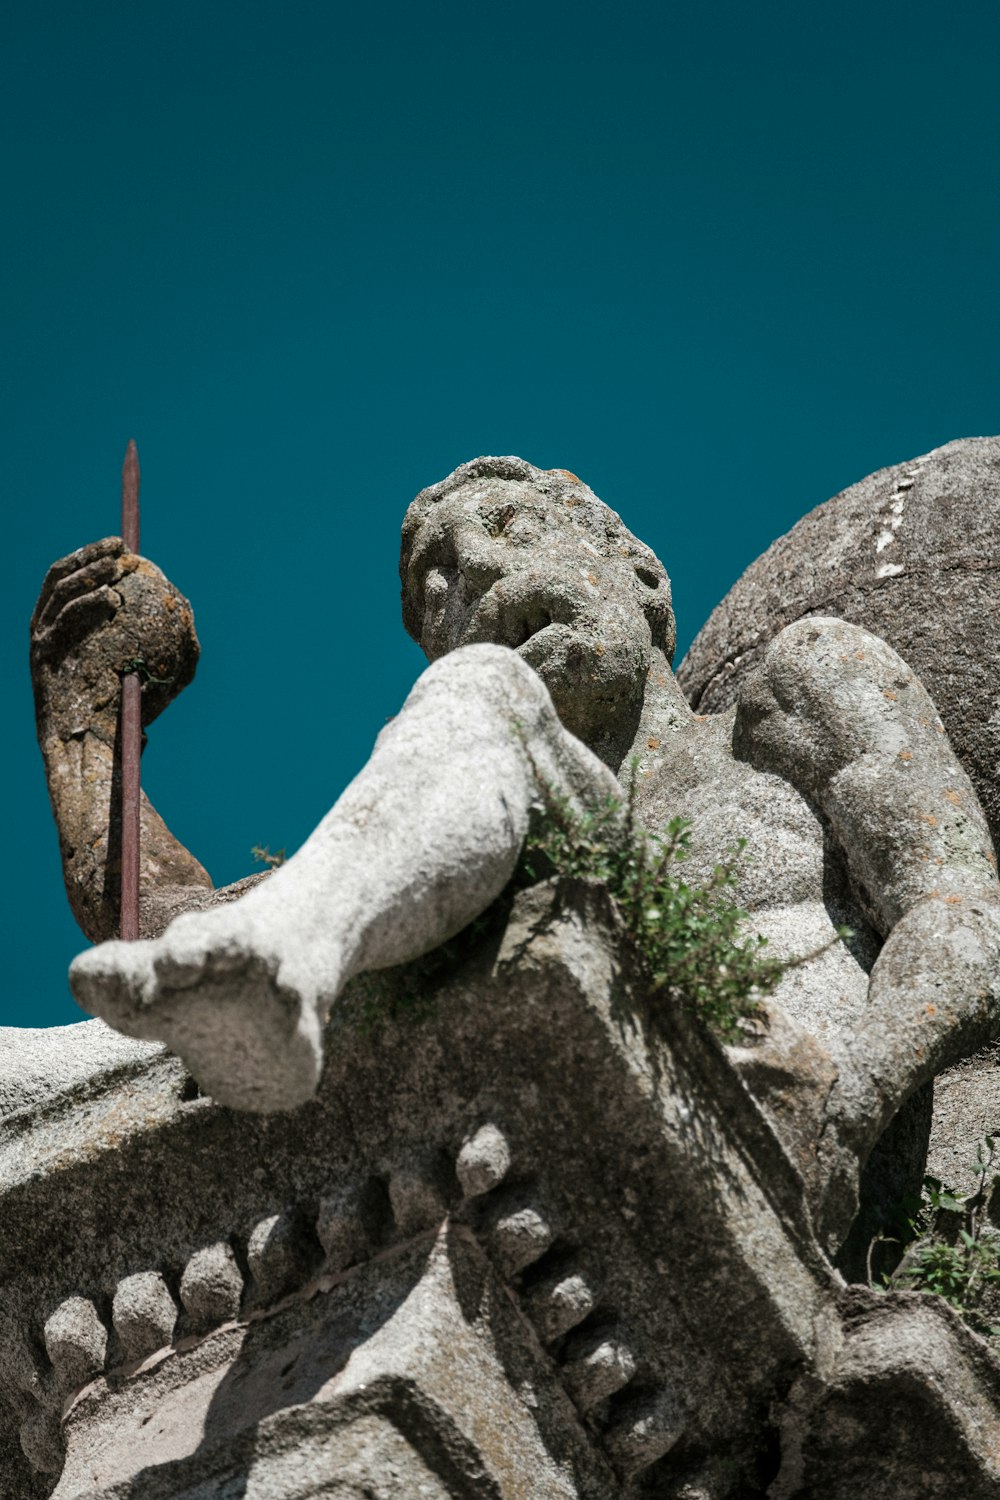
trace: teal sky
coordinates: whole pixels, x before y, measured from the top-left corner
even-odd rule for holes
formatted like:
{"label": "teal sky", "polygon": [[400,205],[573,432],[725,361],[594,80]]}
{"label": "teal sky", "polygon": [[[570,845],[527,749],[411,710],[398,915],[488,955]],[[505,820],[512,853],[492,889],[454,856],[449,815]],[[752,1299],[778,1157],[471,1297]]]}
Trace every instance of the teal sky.
{"label": "teal sky", "polygon": [[127,438],[138,439],[143,467],[143,548],[193,601],[204,653],[195,684],[153,727],[142,773],[153,802],[222,884],[250,871],[253,843],[295,848],[355,772],[422,666],[398,619],[398,524],[413,493],[480,452],[508,452],[580,474],[662,556],[674,581],[681,651],[743,568],[805,511],[866,473],[954,438],[1000,431],[1000,90],[1000,10],[993,4],[757,4],[384,3],[7,0],[0,23],[2,446],[12,576],[2,594],[8,926],[1,1022],[39,1026],[79,1019],[64,973],[82,940],[67,912],[31,710],[26,620],[50,560],[118,527],[118,471]]}

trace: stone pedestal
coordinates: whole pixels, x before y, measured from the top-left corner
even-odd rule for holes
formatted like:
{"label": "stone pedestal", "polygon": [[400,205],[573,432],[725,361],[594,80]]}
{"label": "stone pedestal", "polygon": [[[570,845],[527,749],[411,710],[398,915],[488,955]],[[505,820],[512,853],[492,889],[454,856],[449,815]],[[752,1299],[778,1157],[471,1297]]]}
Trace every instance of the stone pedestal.
{"label": "stone pedestal", "polygon": [[241,1116],[200,1097],[178,1062],[154,1049],[110,1042],[99,1022],[78,1029],[80,1064],[18,1096],[8,1079],[0,1138],[0,1492],[20,1500],[238,1500],[372,1500],[607,1500],[645,1495],[707,1500],[945,1494],[919,1485],[937,1462],[954,1495],[992,1497],[1000,1480],[999,1370],[985,1346],[934,1298],[848,1289],[816,1246],[797,1175],[722,1049],[687,1014],[644,995],[602,892],[588,886],[544,884],[494,912],[492,927],[448,958],[356,982],[335,1011],[319,1098],[287,1116]]}

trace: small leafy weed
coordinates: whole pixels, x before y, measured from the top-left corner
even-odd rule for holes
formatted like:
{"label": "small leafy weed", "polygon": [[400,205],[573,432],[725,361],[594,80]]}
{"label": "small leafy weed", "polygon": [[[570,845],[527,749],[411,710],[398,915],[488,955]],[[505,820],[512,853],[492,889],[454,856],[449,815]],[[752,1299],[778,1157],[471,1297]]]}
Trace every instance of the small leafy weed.
{"label": "small leafy weed", "polygon": [[[970,1165],[977,1182],[971,1194],[962,1196],[933,1176],[926,1176],[921,1202],[906,1218],[899,1239],[880,1233],[869,1246],[869,1282],[880,1290],[921,1290],[944,1298],[973,1329],[989,1337],[1000,1336],[1000,1329],[991,1323],[989,1303],[995,1304],[1000,1278],[1000,1241],[993,1235],[984,1235],[986,1207],[1000,1179],[993,1171],[997,1147],[996,1139],[987,1135],[976,1147],[976,1160]],[[875,1283],[871,1278],[872,1251],[879,1242],[909,1245],[898,1270]]]}
{"label": "small leafy weed", "polygon": [[275,869],[281,866],[286,860],[286,852],[284,848],[272,853],[266,845],[254,845],[249,852],[254,860],[264,864],[270,869]]}
{"label": "small leafy weed", "polygon": [[[593,812],[576,812],[567,797],[535,772],[543,800],[543,810],[528,838],[520,866],[525,883],[553,874],[601,881],[616,902],[628,940],[643,964],[651,991],[688,1006],[725,1042],[740,1036],[742,1021],[762,1019],[761,998],[774,991],[785,972],[819,955],[828,945],[790,961],[765,956],[766,937],[747,938],[743,930],[749,915],[730,898],[747,841],[731,846],[702,885],[688,885],[678,870],[689,854],[690,822],[682,818],[672,819],[662,836],[641,829],[636,820],[636,777],[634,763],[626,796],[609,798]],[[841,928],[832,942],[850,935],[849,929]]]}

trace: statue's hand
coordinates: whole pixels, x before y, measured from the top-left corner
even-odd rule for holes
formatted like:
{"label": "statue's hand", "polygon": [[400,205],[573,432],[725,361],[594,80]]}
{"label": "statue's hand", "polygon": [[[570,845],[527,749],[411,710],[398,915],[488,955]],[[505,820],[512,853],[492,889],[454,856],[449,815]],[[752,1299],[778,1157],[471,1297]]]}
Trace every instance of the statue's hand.
{"label": "statue's hand", "polygon": [[87,545],[54,563],[47,572],[31,621],[31,644],[33,661],[54,663],[81,644],[96,627],[111,620],[120,607],[121,599],[112,586],[120,580],[124,544],[120,538],[110,537]]}
{"label": "statue's hand", "polygon": [[31,620],[31,663],[36,692],[50,711],[67,712],[79,729],[89,727],[88,718],[116,712],[121,678],[127,671],[137,671],[142,681],[143,722],[148,724],[193,677],[199,651],[190,604],[150,561],[127,552],[120,537],[110,537],[89,544],[53,564],[46,576]]}

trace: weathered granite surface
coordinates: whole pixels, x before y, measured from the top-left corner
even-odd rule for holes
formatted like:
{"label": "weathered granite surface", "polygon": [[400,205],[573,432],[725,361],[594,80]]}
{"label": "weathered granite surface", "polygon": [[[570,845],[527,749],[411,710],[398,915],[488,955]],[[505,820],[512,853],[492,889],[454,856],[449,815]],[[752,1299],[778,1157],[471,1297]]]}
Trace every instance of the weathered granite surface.
{"label": "weathered granite surface", "polygon": [[[473,461],[416,498],[403,529],[404,618],[433,661],[364,770],[298,856],[255,888],[213,893],[179,845],[158,902],[145,867],[145,943],[104,944],[73,967],[77,993],[136,1041],[90,1022],[55,1043],[11,1034],[0,1072],[0,1487],[19,1497],[245,1496],[670,1497],[687,1500],[996,1493],[1000,1369],[990,1349],[936,1298],[847,1287],[868,1213],[922,1170],[931,1077],[1000,1031],[1000,902],[986,821],[921,680],[891,647],[853,623],[812,613],[770,642],[731,710],[706,719],[688,710],[669,671],[674,627],[664,569],[574,475],[495,457]],[[749,839],[737,897],[783,955],[822,947],[846,919],[856,934],[787,974],[771,1004],[769,1027],[725,1049],[681,1006],[652,997],[605,892],[581,882],[550,881],[515,895],[508,883],[544,781],[566,789],[578,808],[600,806],[634,754],[638,814],[652,828],[683,812],[697,825],[690,875],[705,875],[732,838]],[[44,750],[58,819],[90,831],[105,818],[115,756],[102,693],[135,626],[155,661],[158,613],[171,616],[160,670],[182,682],[194,636],[186,605],[153,567],[101,542],[54,567],[34,622],[34,673]],[[113,840],[89,854],[103,883],[114,878]],[[105,760],[99,776],[72,758],[93,738]],[[77,893],[96,936],[113,911]],[[80,886],[72,838],[62,838],[68,886]],[[458,944],[421,958],[489,908]],[[151,938],[179,908],[197,909]]]}
{"label": "weathered granite surface", "polygon": [[[316,1101],[285,1115],[245,1116],[196,1096],[179,1062],[161,1054],[58,1096],[0,1131],[5,1380],[0,1427],[0,1481],[5,1495],[129,1500],[226,1495],[284,1500],[321,1494],[396,1497],[723,1497],[849,1495],[860,1478],[871,1497],[956,1493],[986,1499],[999,1483],[995,1406],[1000,1371],[983,1343],[930,1297],[847,1290],[812,1233],[801,1181],[725,1054],[681,1009],[657,1007],[643,992],[601,889],[550,881],[495,909],[489,931],[431,982],[419,966],[354,983],[331,1024],[328,1067]],[[207,1311],[206,1288],[231,1285],[237,1267],[239,1310],[222,1293]]]}
{"label": "weathered granite surface", "polygon": [[1000,436],[956,440],[912,460],[880,470],[813,509],[748,568],[711,615],[678,668],[678,681],[697,712],[715,713],[733,704],[769,641],[788,624],[812,615],[832,615],[860,625],[894,646],[929,691],[986,812],[996,841],[1000,836]]}
{"label": "weathered granite surface", "polygon": [[138,1068],[162,1050],[158,1044],[127,1039],[98,1019],[67,1026],[46,1028],[0,1027],[0,1118],[7,1127],[18,1112],[50,1107],[58,1098],[101,1085],[108,1077]]}
{"label": "weathered granite surface", "polygon": [[[677,679],[696,711],[716,714],[733,704],[760,664],[769,642],[792,622],[833,615],[866,628],[893,646],[926,686],[987,816],[995,846],[1000,836],[1000,437],[956,440],[910,461],[878,471],[812,510],[747,569],[709,618],[677,670]],[[977,1141],[1000,1132],[1000,1081],[994,1048],[989,1048],[938,1077],[928,1170],[955,1186],[971,1186],[970,1167]]]}

